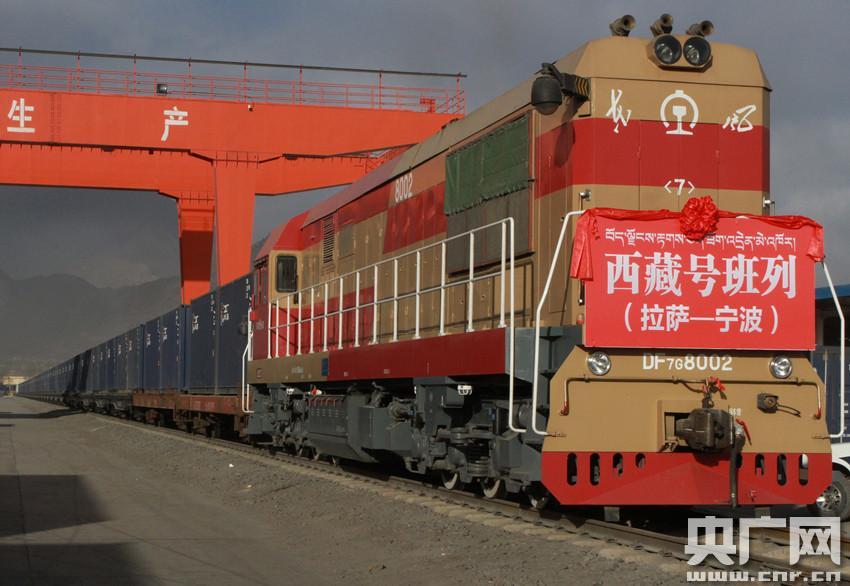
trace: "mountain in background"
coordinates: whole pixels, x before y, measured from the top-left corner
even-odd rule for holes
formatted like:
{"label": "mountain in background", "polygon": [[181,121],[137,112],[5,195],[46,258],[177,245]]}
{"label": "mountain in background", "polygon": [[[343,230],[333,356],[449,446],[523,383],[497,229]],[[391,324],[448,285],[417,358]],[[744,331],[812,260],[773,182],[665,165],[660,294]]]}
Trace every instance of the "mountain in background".
{"label": "mountain in background", "polygon": [[[14,279],[0,270],[0,377],[8,375],[33,376],[50,367],[148,320],[156,317],[178,306],[181,301],[179,276],[163,278],[137,285],[118,288],[100,288],[79,277],[65,274]],[[251,259],[255,258],[265,240],[263,237],[252,245]]]}
{"label": "mountain in background", "polygon": [[0,375],[33,375],[51,366],[147,320],[162,314],[180,304],[180,282],[178,277],[163,278],[134,286],[118,288],[99,288],[79,277],[61,274],[15,280],[0,271]]}

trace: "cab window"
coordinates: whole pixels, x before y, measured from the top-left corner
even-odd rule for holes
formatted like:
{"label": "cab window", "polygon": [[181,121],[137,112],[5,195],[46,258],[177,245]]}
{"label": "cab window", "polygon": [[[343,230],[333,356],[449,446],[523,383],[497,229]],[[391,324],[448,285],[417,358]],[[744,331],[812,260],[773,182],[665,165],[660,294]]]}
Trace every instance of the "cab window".
{"label": "cab window", "polygon": [[268,293],[266,288],[268,268],[267,264],[263,264],[256,267],[254,275],[254,285],[255,306],[263,305],[268,302]]}
{"label": "cab window", "polygon": [[297,290],[297,259],[293,256],[278,256],[276,260],[276,291],[280,293],[287,292],[293,292]]}

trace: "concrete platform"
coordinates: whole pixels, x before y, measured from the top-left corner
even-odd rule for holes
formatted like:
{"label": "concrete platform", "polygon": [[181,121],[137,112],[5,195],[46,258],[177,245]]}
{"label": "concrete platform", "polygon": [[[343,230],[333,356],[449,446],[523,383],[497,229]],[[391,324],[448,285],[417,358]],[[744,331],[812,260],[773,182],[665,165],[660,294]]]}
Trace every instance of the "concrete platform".
{"label": "concrete platform", "polygon": [[158,476],[135,474],[133,464],[113,455],[109,446],[94,440],[104,435],[91,433],[95,426],[108,425],[90,416],[74,415],[65,409],[20,398],[0,398],[0,585],[68,585],[213,584],[327,584],[316,568],[275,543],[283,530],[263,516],[225,508],[220,502],[169,479],[167,468]]}

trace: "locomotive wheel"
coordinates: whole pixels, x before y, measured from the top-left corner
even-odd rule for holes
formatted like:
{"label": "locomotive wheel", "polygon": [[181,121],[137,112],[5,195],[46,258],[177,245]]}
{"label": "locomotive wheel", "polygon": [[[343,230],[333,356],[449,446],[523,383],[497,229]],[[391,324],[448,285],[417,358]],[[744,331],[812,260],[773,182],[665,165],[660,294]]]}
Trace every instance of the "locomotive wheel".
{"label": "locomotive wheel", "polygon": [[541,511],[547,509],[552,502],[552,495],[541,483],[534,483],[526,489],[525,493],[530,505],[534,510]]}
{"label": "locomotive wheel", "polygon": [[506,493],[504,482],[500,479],[488,478],[479,479],[480,486],[483,494],[486,498],[490,499],[503,498]]}
{"label": "locomotive wheel", "polygon": [[296,454],[297,456],[303,458],[308,458],[308,459],[312,457],[311,451],[309,447],[302,445],[297,449]]}
{"label": "locomotive wheel", "polygon": [[846,476],[841,472],[837,471],[833,471],[833,478],[832,482],[825,490],[819,499],[817,503],[808,506],[809,510],[813,515],[820,516],[838,516],[843,521],[847,520],[850,516],[850,482]]}
{"label": "locomotive wheel", "polygon": [[465,486],[463,482],[460,481],[460,477],[458,472],[442,471],[440,475],[443,487],[449,490],[462,490]]}

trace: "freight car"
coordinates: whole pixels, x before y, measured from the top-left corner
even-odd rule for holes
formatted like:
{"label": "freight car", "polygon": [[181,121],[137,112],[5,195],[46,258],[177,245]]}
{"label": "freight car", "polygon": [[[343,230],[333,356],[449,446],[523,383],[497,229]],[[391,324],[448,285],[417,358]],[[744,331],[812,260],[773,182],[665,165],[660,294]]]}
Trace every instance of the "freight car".
{"label": "freight car", "polygon": [[[79,354],[20,385],[21,394],[81,409],[163,424],[176,425],[186,430],[218,435],[224,430],[242,429],[244,422],[237,398],[242,385],[241,353],[246,343],[248,309],[251,296],[251,280],[246,275],[193,301],[191,305],[180,306]],[[207,397],[203,404],[196,403],[195,397]]]}
{"label": "freight car", "polygon": [[[768,180],[769,85],[753,51],[706,40],[714,27],[705,20],[674,36],[669,14],[651,25],[651,39],[628,36],[636,22],[628,15],[611,23],[612,37],[592,41],[440,132],[273,232],[258,255],[250,280],[250,311],[231,314],[234,324],[246,314],[247,345],[237,347],[238,335],[194,338],[195,331],[220,331],[222,289],[141,327],[141,388],[110,364],[129,347],[115,339],[57,368],[61,377],[33,381],[26,392],[46,388],[84,406],[216,433],[226,428],[298,453],[378,463],[401,463],[415,474],[437,474],[448,489],[474,484],[488,497],[521,492],[538,508],[551,500],[584,505],[812,503],[830,480],[830,444],[823,408],[823,387],[806,353],[814,346],[813,271],[822,254],[822,230],[809,219],[771,216]],[[225,361],[224,371],[242,370],[244,381],[215,379]]]}

